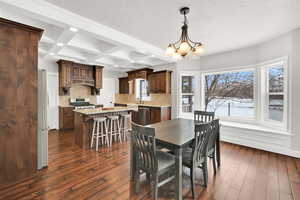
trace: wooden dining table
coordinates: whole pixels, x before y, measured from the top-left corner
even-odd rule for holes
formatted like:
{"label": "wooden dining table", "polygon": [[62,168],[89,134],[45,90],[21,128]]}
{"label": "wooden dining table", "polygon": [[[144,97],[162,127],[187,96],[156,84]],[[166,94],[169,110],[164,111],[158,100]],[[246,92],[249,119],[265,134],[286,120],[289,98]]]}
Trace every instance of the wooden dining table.
{"label": "wooden dining table", "polygon": [[[182,181],[183,183],[182,176],[182,167],[183,169],[182,160],[182,150],[187,147],[193,142],[194,136],[194,128],[195,124],[194,120],[178,118],[179,119],[175,119],[166,121],[147,126],[150,127],[155,128],[155,136],[157,145],[168,149],[173,151],[175,156],[175,186],[176,190],[175,199],[178,200],[182,200]],[[220,135],[218,132],[216,147],[217,166],[220,167],[221,162],[220,153]],[[130,170],[131,168],[131,180],[133,180],[133,176],[135,169],[135,165],[133,157],[133,153],[131,153]],[[133,146],[131,146],[131,152],[133,152]],[[201,123],[200,121],[196,123]]]}

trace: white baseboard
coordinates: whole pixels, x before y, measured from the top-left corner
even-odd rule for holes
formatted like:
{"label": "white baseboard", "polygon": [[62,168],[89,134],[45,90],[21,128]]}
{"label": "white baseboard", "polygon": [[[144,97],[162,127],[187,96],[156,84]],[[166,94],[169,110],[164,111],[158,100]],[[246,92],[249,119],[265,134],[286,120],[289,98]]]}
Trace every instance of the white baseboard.
{"label": "white baseboard", "polygon": [[221,127],[221,141],[227,142],[240,145],[258,149],[276,153],[286,155],[293,157],[300,158],[300,151],[294,151],[296,150],[291,149],[291,136],[287,135],[282,135],[266,133],[255,130],[255,131],[248,130],[244,130],[239,128],[229,127],[223,127],[225,126]]}

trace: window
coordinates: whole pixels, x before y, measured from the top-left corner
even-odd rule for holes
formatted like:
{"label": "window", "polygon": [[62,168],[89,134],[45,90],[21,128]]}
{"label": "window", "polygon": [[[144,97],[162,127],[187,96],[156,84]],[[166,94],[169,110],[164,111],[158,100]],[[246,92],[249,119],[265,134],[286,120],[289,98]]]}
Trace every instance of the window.
{"label": "window", "polygon": [[254,86],[254,70],[243,70],[241,71],[237,71],[217,73],[207,74],[204,76],[205,86],[204,109],[207,111],[211,111],[215,112],[217,117],[227,117],[238,118],[255,119],[255,109]]}
{"label": "window", "polygon": [[181,76],[181,108],[182,113],[192,113],[194,110],[194,98],[195,84],[195,80],[194,76]]}
{"label": "window", "polygon": [[282,64],[271,66],[266,68],[266,78],[267,82],[266,86],[266,103],[265,108],[266,112],[266,116],[265,116],[267,120],[282,122],[283,122],[284,114],[284,68]]}

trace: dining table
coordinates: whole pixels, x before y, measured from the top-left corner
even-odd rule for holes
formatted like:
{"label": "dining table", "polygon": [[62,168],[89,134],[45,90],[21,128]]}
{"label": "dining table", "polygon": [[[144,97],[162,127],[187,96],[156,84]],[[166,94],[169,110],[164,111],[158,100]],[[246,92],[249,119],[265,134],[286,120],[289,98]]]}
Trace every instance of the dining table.
{"label": "dining table", "polygon": [[[182,158],[182,152],[184,148],[189,147],[192,143],[195,135],[194,128],[195,124],[200,124],[204,122],[196,121],[189,119],[176,118],[178,119],[174,119],[153,124],[147,126],[150,127],[155,128],[155,137],[157,145],[161,147],[166,148],[174,152],[175,160],[175,200],[182,200],[183,196],[182,192],[183,178],[182,173],[183,169]],[[217,135],[216,146],[216,155],[217,165],[219,168],[221,164],[220,151],[220,134],[219,131]],[[135,172],[134,154],[133,145],[131,145],[131,152],[130,167],[131,171],[130,172],[131,180],[133,180],[134,170]]]}

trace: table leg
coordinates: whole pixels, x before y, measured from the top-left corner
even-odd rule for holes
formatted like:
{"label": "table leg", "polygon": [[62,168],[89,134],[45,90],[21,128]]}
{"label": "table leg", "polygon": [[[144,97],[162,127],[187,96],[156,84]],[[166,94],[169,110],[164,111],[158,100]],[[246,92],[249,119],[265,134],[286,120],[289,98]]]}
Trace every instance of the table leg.
{"label": "table leg", "polygon": [[176,193],[175,199],[178,200],[182,200],[182,169],[182,149],[180,148],[175,150],[175,168],[176,172],[175,179],[175,187]]}
{"label": "table leg", "polygon": [[221,164],[221,159],[220,155],[221,157],[220,152],[220,130],[217,135],[216,146],[216,152],[217,164],[219,168]]}
{"label": "table leg", "polygon": [[134,180],[135,164],[135,159],[136,161],[134,151],[134,146],[132,140],[130,140],[130,180]]}

